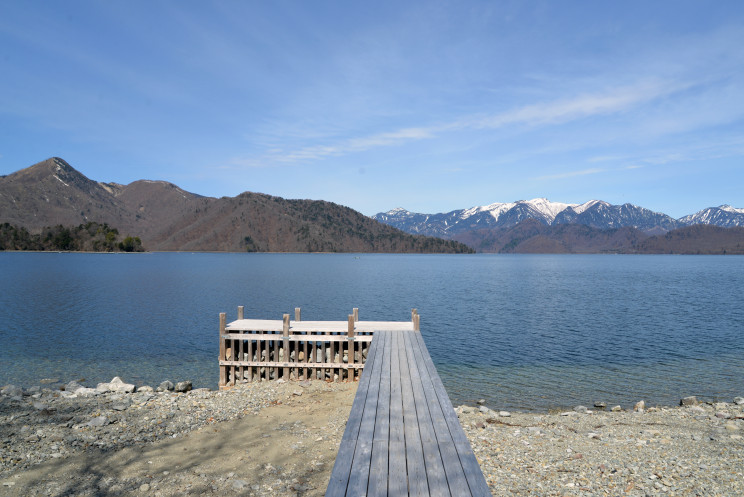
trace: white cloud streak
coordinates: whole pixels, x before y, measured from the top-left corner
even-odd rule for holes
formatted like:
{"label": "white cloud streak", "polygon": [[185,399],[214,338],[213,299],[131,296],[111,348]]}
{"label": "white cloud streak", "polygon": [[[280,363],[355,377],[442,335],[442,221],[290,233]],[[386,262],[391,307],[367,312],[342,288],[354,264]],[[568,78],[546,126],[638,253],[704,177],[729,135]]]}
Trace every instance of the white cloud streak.
{"label": "white cloud streak", "polygon": [[534,179],[542,181],[546,180],[565,179],[573,177],[590,175],[595,174],[603,173],[608,171],[606,169],[594,168],[582,170],[566,172],[553,175],[548,175],[537,177]]}
{"label": "white cloud streak", "polygon": [[527,126],[534,127],[561,124],[600,115],[607,115],[625,112],[643,104],[689,88],[691,84],[675,84],[659,82],[650,82],[628,87],[615,88],[603,93],[582,95],[573,98],[540,104],[527,105],[518,108],[484,117],[469,117],[438,125],[406,128],[393,131],[339,141],[334,144],[306,147],[288,151],[276,149],[259,158],[235,159],[232,164],[249,167],[261,167],[317,160],[327,157],[344,155],[384,147],[399,146],[414,141],[436,138],[448,133],[466,130],[496,129],[508,126]]}

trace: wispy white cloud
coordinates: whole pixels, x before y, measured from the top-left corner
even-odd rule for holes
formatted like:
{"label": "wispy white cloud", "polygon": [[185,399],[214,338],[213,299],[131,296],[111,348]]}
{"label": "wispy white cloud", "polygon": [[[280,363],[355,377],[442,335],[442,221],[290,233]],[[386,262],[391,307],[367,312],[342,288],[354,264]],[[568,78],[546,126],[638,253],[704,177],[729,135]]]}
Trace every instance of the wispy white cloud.
{"label": "wispy white cloud", "polygon": [[433,138],[435,134],[433,128],[406,128],[400,130],[345,140],[332,145],[322,145],[302,148],[294,151],[285,152],[280,149],[274,150],[259,159],[234,159],[233,164],[251,167],[263,167],[273,165],[277,163],[294,163],[304,161],[321,159],[325,157],[345,155],[349,153],[366,151],[375,148],[393,146],[417,140]]}
{"label": "wispy white cloud", "polygon": [[590,175],[602,173],[609,171],[607,169],[593,168],[591,169],[587,169],[575,171],[571,171],[552,175],[546,175],[537,177],[534,179],[542,181],[547,180],[564,179],[574,177]]}
{"label": "wispy white cloud", "polygon": [[258,158],[237,159],[233,162],[238,165],[256,167],[316,160],[332,156],[339,156],[383,147],[398,146],[414,141],[437,138],[445,134],[466,130],[486,130],[518,125],[533,126],[546,126],[560,124],[599,115],[605,115],[624,112],[644,103],[661,98],[688,88],[690,84],[655,82],[645,82],[634,86],[614,88],[602,93],[580,95],[575,97],[538,104],[531,104],[488,116],[466,117],[436,125],[406,128],[392,131],[342,140],[332,144],[311,146],[292,150],[276,150],[269,152]]}
{"label": "wispy white cloud", "polygon": [[687,88],[689,84],[650,82],[628,87],[615,88],[604,93],[581,95],[573,98],[540,104],[533,104],[465,124],[466,127],[476,128],[499,128],[507,125],[518,124],[537,126],[542,125],[557,124],[598,115],[612,114],[625,111],[643,103],[663,97]]}

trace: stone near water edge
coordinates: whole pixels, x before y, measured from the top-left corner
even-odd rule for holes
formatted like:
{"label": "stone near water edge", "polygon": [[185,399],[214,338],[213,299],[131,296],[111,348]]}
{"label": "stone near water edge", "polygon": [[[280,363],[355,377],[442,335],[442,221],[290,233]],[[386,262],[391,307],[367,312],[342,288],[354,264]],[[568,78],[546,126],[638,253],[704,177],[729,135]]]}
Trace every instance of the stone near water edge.
{"label": "stone near water edge", "polygon": [[108,384],[98,384],[100,388],[103,385],[109,390],[108,391],[119,393],[134,393],[136,389],[135,385],[125,383],[121,378],[117,376],[112,379]]}
{"label": "stone near water edge", "polygon": [[174,385],[171,381],[167,380],[166,380],[162,382],[161,383],[156,389],[157,392],[173,391],[174,389]]}
{"label": "stone near water edge", "polygon": [[619,405],[615,405],[617,406],[613,406],[611,409],[612,412],[620,412],[622,411],[622,407]]}
{"label": "stone near water edge", "polygon": [[484,405],[486,401],[484,400],[486,399],[479,399],[477,402],[478,405]]}
{"label": "stone near water edge", "polygon": [[92,388],[85,387],[81,387],[72,392],[76,395],[80,397],[93,397],[99,395],[100,395],[101,392],[96,389]]}
{"label": "stone near water edge", "polygon": [[192,382],[189,380],[185,380],[187,381],[182,381],[177,383],[175,386],[175,392],[182,393],[188,392],[192,390]]}
{"label": "stone near water edge", "polygon": [[598,408],[603,409],[607,407],[607,405],[605,402],[597,401],[598,402],[594,402],[593,406],[596,408]]}
{"label": "stone near water edge", "polygon": [[687,396],[689,397],[685,397],[680,400],[680,405],[683,406],[693,406],[698,404],[698,399],[694,396]]}
{"label": "stone near water edge", "polygon": [[733,399],[733,403],[737,405],[744,405],[744,397],[737,397]]}
{"label": "stone near water edge", "polygon": [[5,386],[0,389],[0,394],[10,397],[21,397],[23,394],[23,388],[10,384]]}
{"label": "stone near water edge", "polygon": [[93,418],[86,423],[86,426],[91,427],[102,427],[107,425],[111,423],[110,422],[106,416],[100,416]]}
{"label": "stone near water edge", "polygon": [[508,411],[499,411],[499,413],[498,413],[500,417],[511,417],[511,413]]}
{"label": "stone near water edge", "polygon": [[586,414],[588,411],[587,407],[582,405],[581,405],[574,407],[574,411],[581,414]]}
{"label": "stone near water edge", "polygon": [[481,405],[479,408],[479,412],[485,414],[492,412],[492,410],[485,406]]}
{"label": "stone near water edge", "polygon": [[139,387],[137,388],[137,392],[142,393],[152,393],[155,391],[154,390],[151,386],[145,385],[141,387]]}
{"label": "stone near water edge", "polygon": [[73,392],[73,393],[80,388],[82,388],[82,385],[78,383],[79,382],[73,380],[64,385],[63,389],[64,391]]}
{"label": "stone near water edge", "polygon": [[642,412],[645,410],[646,406],[645,402],[643,399],[635,404],[634,409],[635,412]]}

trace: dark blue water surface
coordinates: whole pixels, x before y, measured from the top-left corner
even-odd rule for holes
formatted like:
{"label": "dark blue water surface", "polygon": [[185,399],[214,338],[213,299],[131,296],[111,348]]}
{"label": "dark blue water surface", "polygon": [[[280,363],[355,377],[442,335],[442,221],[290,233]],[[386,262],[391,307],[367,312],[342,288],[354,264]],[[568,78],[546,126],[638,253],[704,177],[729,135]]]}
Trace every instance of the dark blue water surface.
{"label": "dark blue water surface", "polygon": [[228,320],[235,319],[237,305],[245,305],[246,317],[278,319],[300,306],[305,320],[343,320],[357,306],[362,320],[409,320],[411,307],[419,308],[423,337],[454,404],[485,398],[493,408],[541,410],[602,401],[627,406],[643,398],[649,404],[673,404],[686,395],[729,401],[744,391],[744,257],[709,256],[489,255],[257,254],[88,254],[0,253],[0,385],[13,383],[31,387],[46,377],[66,381],[83,378],[90,386],[118,375],[132,383],[156,385],[165,379],[191,379],[196,387],[217,387],[218,312],[228,312]]}

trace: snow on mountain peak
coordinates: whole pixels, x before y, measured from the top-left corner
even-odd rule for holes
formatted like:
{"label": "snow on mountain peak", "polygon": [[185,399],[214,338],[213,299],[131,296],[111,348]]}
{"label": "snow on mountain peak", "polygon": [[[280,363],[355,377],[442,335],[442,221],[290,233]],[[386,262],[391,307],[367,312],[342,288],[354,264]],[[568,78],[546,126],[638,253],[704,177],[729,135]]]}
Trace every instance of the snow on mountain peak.
{"label": "snow on mountain peak", "polygon": [[610,204],[604,201],[598,200],[590,200],[590,201],[574,206],[573,209],[576,213],[576,214],[580,214],[584,212],[595,205],[599,204],[609,208]]}
{"label": "snow on mountain peak", "polygon": [[744,208],[735,208],[727,204],[726,204],[719,206],[719,210],[720,209],[727,212],[738,214],[744,214]]}
{"label": "snow on mountain peak", "polygon": [[401,207],[398,207],[391,210],[386,213],[388,215],[405,214],[409,214],[409,212],[405,209]]}
{"label": "snow on mountain peak", "polygon": [[552,222],[558,214],[569,207],[575,208],[579,204],[572,204],[557,202],[552,202],[545,198],[537,198],[527,201],[522,201],[544,215]]}

